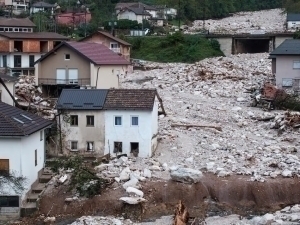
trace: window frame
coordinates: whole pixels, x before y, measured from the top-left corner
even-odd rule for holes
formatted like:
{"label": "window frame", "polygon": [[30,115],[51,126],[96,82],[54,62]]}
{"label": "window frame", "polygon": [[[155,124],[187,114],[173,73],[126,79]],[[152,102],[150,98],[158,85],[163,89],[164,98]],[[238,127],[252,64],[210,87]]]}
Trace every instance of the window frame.
{"label": "window frame", "polygon": [[[21,68],[22,66],[22,55],[14,55],[14,68]],[[16,66],[18,65],[18,61],[20,61],[19,64],[20,62],[20,66]]]}
{"label": "window frame", "polygon": [[[29,55],[29,67],[34,67],[35,57],[34,55]],[[32,60],[33,58],[33,62]]]}
{"label": "window frame", "polygon": [[37,149],[35,149],[35,165],[36,167],[38,163],[37,162]]}
{"label": "window frame", "polygon": [[7,66],[7,55],[2,55],[2,65],[5,69]]}
{"label": "window frame", "polygon": [[[78,115],[70,115],[70,126],[77,127],[78,127]],[[76,118],[76,120],[71,119],[73,118]],[[74,121],[76,121],[76,125],[75,123],[73,124]]]}
{"label": "window frame", "polygon": [[[95,120],[94,115],[86,115],[86,126],[89,127],[94,127],[95,125]],[[92,119],[92,123],[90,124],[89,125],[89,121],[90,123],[89,118]]]}
{"label": "window frame", "polygon": [[[70,141],[70,151],[78,151],[78,141]],[[76,149],[71,148],[74,146],[72,146],[75,142],[76,144]]]}
{"label": "window frame", "polygon": [[40,130],[40,141],[43,141],[43,134],[44,134],[43,130]]}
{"label": "window frame", "polygon": [[[66,53],[65,56],[65,60],[70,60],[70,54]],[[68,58],[67,59],[67,57],[68,57]]]}
{"label": "window frame", "polygon": [[[135,115],[131,115],[133,116],[130,116],[130,122],[131,126],[135,127],[138,126],[139,126],[139,116]],[[133,124],[133,118],[137,118],[137,125]]]}
{"label": "window frame", "polygon": [[[86,142],[87,146],[86,151],[91,152],[95,151],[94,149],[95,147],[94,145],[94,141],[88,141]],[[93,148],[91,149],[93,150],[88,149],[88,144],[91,143],[92,143]]]}
{"label": "window frame", "polygon": [[[8,208],[8,207],[12,208],[14,207],[19,208],[20,206],[20,197],[18,196],[0,196],[0,208]],[[7,204],[4,205],[3,203],[5,202],[5,200]],[[18,203],[16,204],[9,204],[13,202],[14,203]],[[9,198],[13,200],[8,200]]]}
{"label": "window frame", "polygon": [[[113,145],[114,149],[113,147],[113,153],[117,153],[116,154],[124,152],[123,151],[123,142],[119,141],[115,141],[113,142],[114,146]],[[121,152],[120,150],[116,151],[115,149],[117,149],[115,147],[117,143],[121,144]]]}
{"label": "window frame", "polygon": [[[282,87],[293,87],[293,79],[291,78],[282,78]],[[289,85],[283,85],[287,83],[287,82],[291,83],[290,82],[292,83]],[[284,81],[285,79],[285,83]]]}
{"label": "window frame", "polygon": [[[114,123],[113,121],[114,125],[115,126],[119,127],[123,125],[122,124],[123,121],[122,116],[114,116]],[[121,118],[121,123],[120,124],[116,124],[116,118]]]}
{"label": "window frame", "polygon": [[[293,60],[293,69],[297,70],[300,69],[300,60]],[[295,65],[295,64],[297,64],[296,68]]]}
{"label": "window frame", "polygon": [[[9,175],[10,170],[9,172],[10,166],[10,160],[8,159],[0,159],[0,161],[4,161],[3,162],[3,164],[7,164],[8,166],[7,167],[9,168],[5,169],[1,169],[0,167],[0,176],[2,174]],[[0,163],[1,165],[1,162]]]}

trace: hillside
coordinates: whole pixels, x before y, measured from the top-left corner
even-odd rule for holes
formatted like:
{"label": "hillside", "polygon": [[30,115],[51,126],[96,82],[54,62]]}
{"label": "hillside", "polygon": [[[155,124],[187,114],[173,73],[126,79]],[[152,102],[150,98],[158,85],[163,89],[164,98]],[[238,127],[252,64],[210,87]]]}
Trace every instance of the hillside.
{"label": "hillside", "polygon": [[202,59],[215,56],[219,56],[223,55],[220,49],[219,43],[214,40],[209,40],[198,35],[183,35],[180,33],[176,33],[173,35],[169,35],[165,37],[146,37],[142,38],[138,37],[126,38],[127,41],[132,44],[132,52],[131,57],[150,61],[163,62],[179,62],[190,63],[198,61]]}

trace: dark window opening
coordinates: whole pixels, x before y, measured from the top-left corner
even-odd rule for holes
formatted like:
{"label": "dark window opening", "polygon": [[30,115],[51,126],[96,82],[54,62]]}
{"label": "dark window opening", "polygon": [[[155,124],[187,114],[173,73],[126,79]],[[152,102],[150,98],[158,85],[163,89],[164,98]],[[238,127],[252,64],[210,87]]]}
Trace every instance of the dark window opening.
{"label": "dark window opening", "polygon": [[70,122],[72,126],[78,126],[78,115],[71,115],[71,121]]}
{"label": "dark window opening", "polygon": [[34,67],[34,55],[29,55],[29,67]]}
{"label": "dark window opening", "polygon": [[139,143],[137,142],[131,142],[130,144],[131,148],[131,152],[133,156],[138,157],[139,151]]}
{"label": "dark window opening", "polygon": [[12,32],[13,30],[13,28],[9,28],[9,31]]}
{"label": "dark window opening", "polygon": [[117,126],[121,126],[122,124],[122,117],[120,116],[115,116],[115,123],[113,123]]}
{"label": "dark window opening", "polygon": [[15,55],[14,58],[14,67],[21,67],[21,55]]}
{"label": "dark window opening", "polygon": [[37,166],[37,150],[35,150],[35,166]]}
{"label": "dark window opening", "polygon": [[87,151],[93,151],[94,149],[94,142],[88,141],[87,144]]}
{"label": "dark window opening", "polygon": [[70,60],[70,54],[65,54],[65,60]]}
{"label": "dark window opening", "polygon": [[86,116],[87,122],[87,126],[94,126],[94,116]]}
{"label": "dark window opening", "polygon": [[19,77],[21,75],[22,71],[20,70],[12,70],[12,76],[15,77]]}
{"label": "dark window opening", "polygon": [[21,41],[14,41],[14,51],[17,52],[23,52],[23,42]]}
{"label": "dark window opening", "polygon": [[28,70],[23,70],[22,73],[22,75],[28,75]]}
{"label": "dark window opening", "polygon": [[78,150],[78,142],[76,141],[72,141],[71,144],[71,150]]}
{"label": "dark window opening", "polygon": [[114,153],[122,153],[122,142],[114,142]]}
{"label": "dark window opening", "polygon": [[0,208],[3,207],[19,207],[19,196],[0,196]]}
{"label": "dark window opening", "polygon": [[0,31],[4,31],[4,28],[0,28]]}
{"label": "dark window opening", "polygon": [[40,41],[40,52],[48,52],[48,41]]}
{"label": "dark window opening", "polygon": [[3,67],[7,67],[7,55],[3,55],[2,57],[3,61]]}
{"label": "dark window opening", "polygon": [[0,102],[2,102],[2,91],[0,89]]}

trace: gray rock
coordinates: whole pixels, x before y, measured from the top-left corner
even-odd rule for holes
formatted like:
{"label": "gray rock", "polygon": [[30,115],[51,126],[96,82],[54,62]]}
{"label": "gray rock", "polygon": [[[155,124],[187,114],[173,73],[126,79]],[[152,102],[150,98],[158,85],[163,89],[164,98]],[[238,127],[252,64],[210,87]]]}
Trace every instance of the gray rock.
{"label": "gray rock", "polygon": [[196,183],[200,182],[200,180],[203,176],[202,172],[201,171],[189,168],[179,168],[176,170],[174,170],[170,172],[170,175],[172,180],[181,182],[186,183]]}

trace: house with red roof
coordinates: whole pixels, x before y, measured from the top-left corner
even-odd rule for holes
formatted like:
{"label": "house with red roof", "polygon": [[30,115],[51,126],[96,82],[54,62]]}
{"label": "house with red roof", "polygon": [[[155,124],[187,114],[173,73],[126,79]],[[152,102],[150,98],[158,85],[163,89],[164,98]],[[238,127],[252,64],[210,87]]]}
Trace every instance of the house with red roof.
{"label": "house with red roof", "polygon": [[119,88],[119,75],[126,73],[130,62],[125,59],[121,56],[100,43],[86,42],[63,42],[35,62],[35,70],[36,84],[42,87],[44,93],[49,93],[49,95],[55,97],[59,96],[62,90],[68,88],[76,89],[91,88],[96,89]]}

